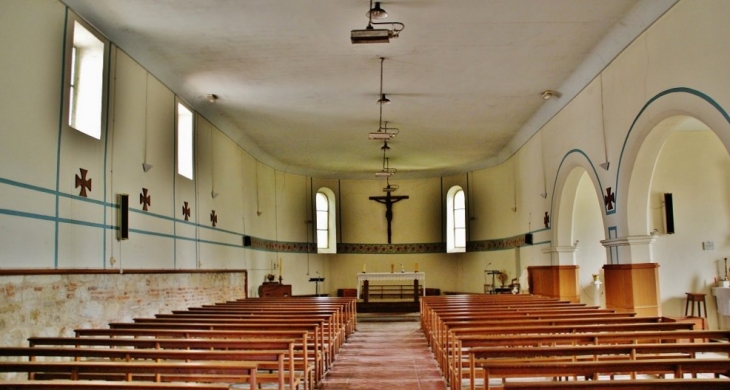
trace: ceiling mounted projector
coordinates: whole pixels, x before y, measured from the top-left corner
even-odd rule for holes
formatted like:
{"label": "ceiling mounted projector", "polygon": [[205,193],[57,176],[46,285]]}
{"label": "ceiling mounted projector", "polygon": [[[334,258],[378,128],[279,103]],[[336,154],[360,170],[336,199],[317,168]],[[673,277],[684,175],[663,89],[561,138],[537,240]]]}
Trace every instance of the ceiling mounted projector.
{"label": "ceiling mounted projector", "polygon": [[368,138],[371,140],[388,140],[395,137],[395,135],[396,134],[382,131],[377,131],[379,132],[372,132],[368,134]]}
{"label": "ceiling mounted projector", "polygon": [[354,44],[377,43],[388,43],[392,35],[392,31],[387,29],[374,29],[370,24],[368,28],[360,30],[351,30],[351,42]]}

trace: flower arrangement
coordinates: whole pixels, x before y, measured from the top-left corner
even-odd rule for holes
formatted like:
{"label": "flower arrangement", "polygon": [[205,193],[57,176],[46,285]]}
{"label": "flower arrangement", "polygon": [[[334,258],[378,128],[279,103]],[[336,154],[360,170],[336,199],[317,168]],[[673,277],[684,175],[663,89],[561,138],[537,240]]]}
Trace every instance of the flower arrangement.
{"label": "flower arrangement", "polygon": [[508,279],[508,275],[506,271],[507,270],[501,270],[499,275],[496,276],[501,283],[503,287],[506,283]]}

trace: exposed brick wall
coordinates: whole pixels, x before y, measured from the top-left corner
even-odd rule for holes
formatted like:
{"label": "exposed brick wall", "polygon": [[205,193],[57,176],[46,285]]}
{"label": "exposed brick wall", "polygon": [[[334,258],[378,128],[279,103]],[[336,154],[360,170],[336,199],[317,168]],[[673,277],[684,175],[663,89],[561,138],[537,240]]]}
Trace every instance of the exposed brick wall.
{"label": "exposed brick wall", "polygon": [[246,291],[246,272],[216,273],[92,274],[0,276],[0,346],[27,346],[27,338],[31,336],[73,336],[73,328],[107,327],[108,322],[130,321],[136,317],[150,317],[157,313],[166,313],[191,307],[245,297]]}

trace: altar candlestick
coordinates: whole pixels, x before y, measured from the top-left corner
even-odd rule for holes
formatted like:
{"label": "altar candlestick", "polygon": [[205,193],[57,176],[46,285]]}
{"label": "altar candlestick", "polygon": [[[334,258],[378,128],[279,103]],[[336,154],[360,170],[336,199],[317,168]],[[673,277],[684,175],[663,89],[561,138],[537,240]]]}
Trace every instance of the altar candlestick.
{"label": "altar candlestick", "polygon": [[414,268],[414,272],[418,272],[418,264],[416,261]]}
{"label": "altar candlestick", "polygon": [[364,263],[362,267],[362,273],[365,273],[366,271],[366,264]]}
{"label": "altar candlestick", "polygon": [[283,259],[279,258],[279,275],[281,278],[282,274],[282,260]]}
{"label": "altar candlestick", "polygon": [[391,264],[391,273],[394,273],[394,264]]}

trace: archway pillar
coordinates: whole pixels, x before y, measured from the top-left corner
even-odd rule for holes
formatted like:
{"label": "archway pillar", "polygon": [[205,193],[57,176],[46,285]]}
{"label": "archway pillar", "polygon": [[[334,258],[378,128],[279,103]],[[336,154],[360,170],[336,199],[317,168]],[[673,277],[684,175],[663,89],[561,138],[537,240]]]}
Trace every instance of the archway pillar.
{"label": "archway pillar", "polygon": [[580,296],[578,286],[578,267],[575,263],[575,252],[577,248],[573,246],[567,247],[552,247],[543,249],[543,253],[549,254],[553,265],[547,266],[532,266],[528,267],[528,283],[532,294],[539,295],[566,300],[573,302],[580,302]]}

